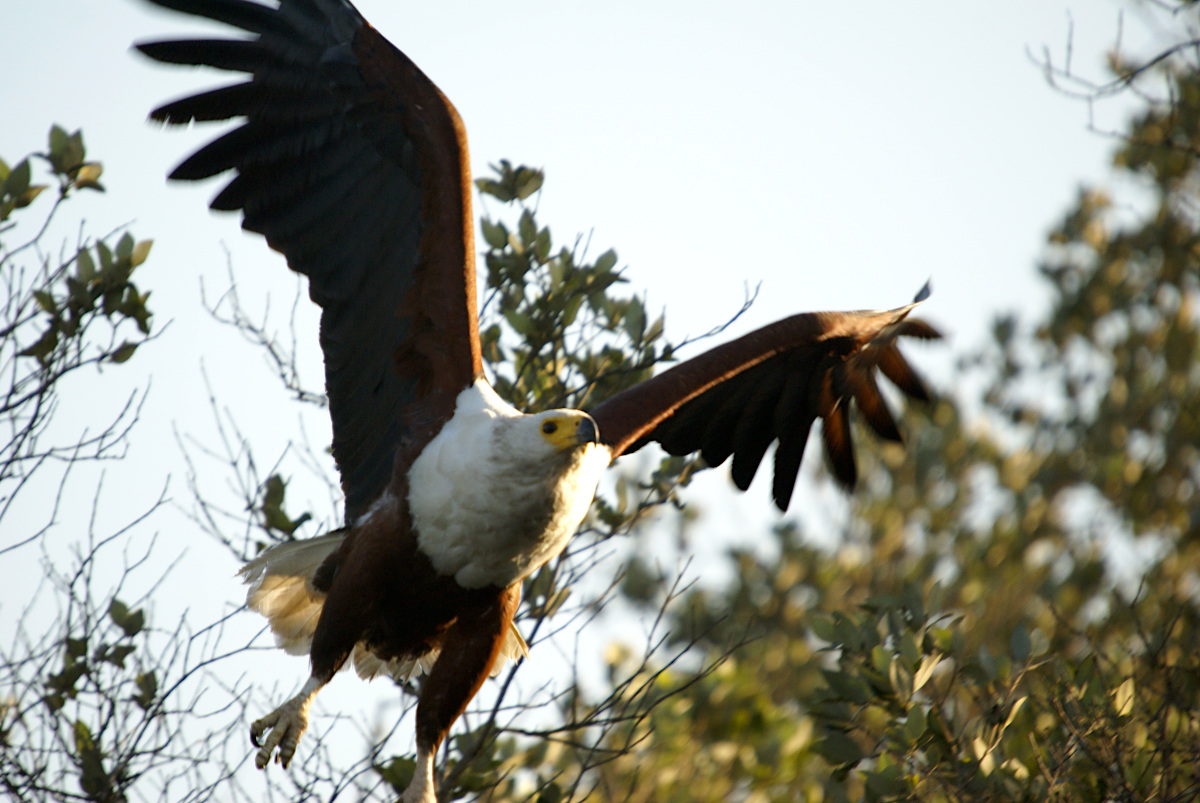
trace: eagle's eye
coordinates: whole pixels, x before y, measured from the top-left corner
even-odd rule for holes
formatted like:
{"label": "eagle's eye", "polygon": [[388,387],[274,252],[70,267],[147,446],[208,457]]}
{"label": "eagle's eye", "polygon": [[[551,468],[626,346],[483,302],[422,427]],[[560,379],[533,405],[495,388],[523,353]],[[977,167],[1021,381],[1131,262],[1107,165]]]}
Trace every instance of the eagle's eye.
{"label": "eagle's eye", "polygon": [[557,425],[554,421],[548,420],[542,424],[541,429],[543,433],[549,435],[555,433],[557,429]]}

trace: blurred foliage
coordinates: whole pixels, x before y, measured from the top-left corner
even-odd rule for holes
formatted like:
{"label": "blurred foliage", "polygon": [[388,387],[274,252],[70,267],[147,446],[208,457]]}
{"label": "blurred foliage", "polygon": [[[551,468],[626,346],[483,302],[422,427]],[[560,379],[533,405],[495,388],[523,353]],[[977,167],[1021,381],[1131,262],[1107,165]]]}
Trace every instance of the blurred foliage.
{"label": "blurred foliage", "polygon": [[[1145,199],[1116,202],[1105,191],[1087,187],[1051,232],[1039,270],[1050,292],[1049,311],[1034,321],[1013,313],[997,319],[986,347],[962,360],[961,369],[984,389],[970,421],[952,398],[908,419],[909,444],[859,452],[866,479],[842,542],[833,550],[814,547],[796,521],[777,526],[771,558],[759,547],[729,554],[735,577],[725,588],[692,590],[671,608],[667,622],[675,640],[696,646],[670,672],[670,700],[603,736],[611,760],[589,764],[596,753],[532,746],[489,799],[674,801],[913,800],[1196,800],[1200,795],[1200,243],[1200,68],[1172,58],[1157,66],[1169,102],[1147,105],[1131,123],[1114,156],[1115,167],[1147,192]],[[629,602],[652,612],[661,600],[663,578],[636,564],[622,588]],[[731,644],[742,644],[715,671],[688,672],[726,653]],[[610,676],[622,677],[622,652],[615,651]]]}

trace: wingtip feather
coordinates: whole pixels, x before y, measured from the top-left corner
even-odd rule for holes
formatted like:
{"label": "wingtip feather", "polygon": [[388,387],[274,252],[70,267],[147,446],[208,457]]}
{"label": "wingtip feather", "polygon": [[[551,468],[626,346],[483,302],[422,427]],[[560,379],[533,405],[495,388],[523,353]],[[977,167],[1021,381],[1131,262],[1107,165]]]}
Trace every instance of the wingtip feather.
{"label": "wingtip feather", "polygon": [[915,296],[912,303],[915,305],[923,302],[931,296],[932,292],[932,279],[929,277]]}

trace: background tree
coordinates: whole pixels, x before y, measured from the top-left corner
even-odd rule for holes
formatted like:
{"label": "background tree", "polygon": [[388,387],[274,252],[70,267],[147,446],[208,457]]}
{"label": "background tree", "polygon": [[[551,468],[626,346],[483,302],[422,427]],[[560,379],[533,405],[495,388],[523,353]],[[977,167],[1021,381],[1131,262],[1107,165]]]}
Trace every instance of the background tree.
{"label": "background tree", "polygon": [[[0,366],[8,380],[0,405],[6,440],[0,450],[0,524],[31,477],[48,464],[69,465],[75,461],[111,458],[120,454],[136,414],[137,394],[132,395],[124,410],[97,431],[57,437],[46,434],[58,405],[63,378],[82,369],[127,361],[150,332],[150,313],[146,306],[147,297],[132,281],[132,272],[147,258],[151,241],[136,242],[130,232],[115,232],[91,241],[81,229],[77,243],[56,255],[45,241],[47,229],[62,206],[78,191],[101,191],[102,164],[87,161],[81,132],[68,135],[60,126],[51,128],[47,151],[22,160],[12,167],[0,159],[0,263],[0,278],[6,291],[0,321]],[[48,209],[31,209],[31,204],[52,185],[33,183],[34,164],[45,164],[57,195]],[[40,210],[41,219],[29,222],[19,218]]]}
{"label": "background tree", "polygon": [[[135,557],[110,587],[96,578],[96,564],[121,547],[126,531],[102,535],[91,529],[71,557],[55,556],[47,538],[58,525],[59,505],[77,506],[67,478],[80,463],[121,459],[137,419],[142,392],[134,390],[114,419],[88,422],[82,432],[70,430],[57,416],[69,379],[126,362],[151,335],[148,295],[133,283],[133,273],[146,259],[152,243],[122,230],[92,238],[80,224],[78,239],[56,251],[49,239],[51,222],[79,191],[101,191],[102,164],[88,161],[82,135],[53,126],[46,149],[11,166],[0,159],[0,273],[6,290],[0,322],[0,363],[8,380],[0,406],[6,436],[0,448],[0,526],[23,494],[46,494],[45,521],[31,532],[17,533],[10,523],[0,547],[0,560],[11,561],[18,550],[42,549],[46,574],[38,595],[54,598],[58,612],[47,622],[17,626],[13,641],[0,652],[0,787],[14,800],[71,799],[118,800],[126,787],[162,762],[155,754],[174,741],[181,718],[163,708],[162,669],[178,667],[146,654],[145,612],[121,602],[122,583],[140,561]],[[22,616],[37,605],[37,599],[22,601]],[[46,172],[49,184],[34,184],[34,176]],[[154,508],[134,518],[134,526],[154,513]],[[57,195],[52,201],[38,200],[47,189]]]}
{"label": "background tree", "polygon": [[[569,671],[530,685],[536,666],[505,671],[459,723],[441,758],[443,797],[498,800],[765,800],[1191,799],[1200,787],[1196,567],[1198,526],[1196,296],[1200,278],[1196,204],[1200,70],[1183,47],[1150,71],[1114,58],[1117,81],[1147,90],[1145,107],[1119,141],[1115,164],[1141,191],[1128,203],[1088,188],[1054,229],[1041,266],[1053,302],[1044,316],[997,319],[989,344],[961,361],[969,392],[905,416],[906,446],[861,448],[864,483],[833,547],[816,546],[810,519],[779,524],[764,551],[758,531],[735,533],[726,582],[687,586],[693,568],[670,568],[698,527],[695,508],[677,511],[675,491],[700,465],[664,459],[648,479],[623,476],[604,490],[585,529],[566,554],[527,582],[521,625],[538,655],[565,654]],[[382,730],[319,715],[290,774],[246,772],[245,712],[260,681],[230,670],[248,644],[225,635],[224,622],[156,630],[145,614],[155,581],[96,584],[94,568],[110,549],[131,573],[152,570],[143,552],[129,553],[125,531],[82,534],[77,555],[57,555],[43,593],[59,601],[60,615],[44,637],[25,628],[4,655],[0,691],[0,783],[18,799],[228,798],[387,799],[407,782],[408,748],[387,738],[412,702],[381,712]],[[592,255],[584,242],[558,247],[536,213],[542,173],[502,162],[479,188],[492,207],[482,224],[488,287],[483,306],[485,355],[508,399],[528,409],[594,402],[673,356],[663,320],[622,290],[616,254]],[[251,438],[220,414],[217,445],[182,432],[193,471],[194,520],[241,559],[276,540],[311,534],[333,514],[293,508],[287,485],[297,471],[323,472],[322,443],[259,462]],[[71,285],[26,314],[12,363],[37,373],[51,357],[46,332],[71,337]],[[227,297],[217,310],[264,349],[290,396],[321,405],[279,339]],[[574,658],[590,635],[633,615],[650,635],[610,645],[599,673]],[[63,277],[81,282],[80,248],[103,267],[99,245],[81,240]],[[373,746],[360,758],[333,744],[349,727]],[[120,355],[125,334],[96,340],[97,363]],[[5,199],[30,200],[15,169],[4,176]],[[139,250],[108,243],[114,265]],[[222,480],[235,491],[232,504],[212,497]],[[1155,101],[1146,80],[1156,76],[1165,92]]]}
{"label": "background tree", "polygon": [[[921,414],[907,416],[905,431],[917,433],[906,449],[861,450],[864,461],[879,457],[837,547],[815,548],[797,524],[775,529],[776,557],[747,548],[730,554],[736,577],[726,588],[694,590],[670,611],[668,630],[678,638],[696,638],[700,661],[723,653],[734,639],[752,638],[711,673],[672,672],[674,683],[695,679],[674,701],[607,738],[636,748],[587,773],[603,799],[644,800],[928,799],[1190,800],[1200,793],[1200,663],[1197,634],[1200,510],[1198,314],[1200,73],[1191,40],[1149,73],[1144,64],[1114,59],[1118,87],[1158,78],[1162,101],[1146,104],[1121,137],[1113,162],[1148,199],[1134,213],[1099,189],[1086,189],[1050,235],[1040,270],[1053,301],[1047,315],[1031,322],[1014,313],[997,319],[989,345],[961,362],[984,390],[979,400],[943,398],[925,426]],[[663,597],[650,566],[628,573],[625,596],[654,605]],[[565,775],[582,771],[576,754],[563,753],[555,770]]]}

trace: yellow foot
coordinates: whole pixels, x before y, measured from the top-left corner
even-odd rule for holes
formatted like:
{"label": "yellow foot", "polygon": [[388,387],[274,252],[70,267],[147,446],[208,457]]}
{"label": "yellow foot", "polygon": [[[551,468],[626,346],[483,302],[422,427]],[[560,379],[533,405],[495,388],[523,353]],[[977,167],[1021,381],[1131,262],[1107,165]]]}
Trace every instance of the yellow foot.
{"label": "yellow foot", "polygon": [[[284,768],[288,766],[294,754],[300,738],[306,729],[311,702],[320,686],[314,679],[310,679],[301,692],[267,715],[251,724],[250,741],[260,749],[255,757],[256,768],[264,769],[270,761],[273,754],[278,747],[276,759]],[[269,729],[266,739],[262,740],[263,733]]]}

